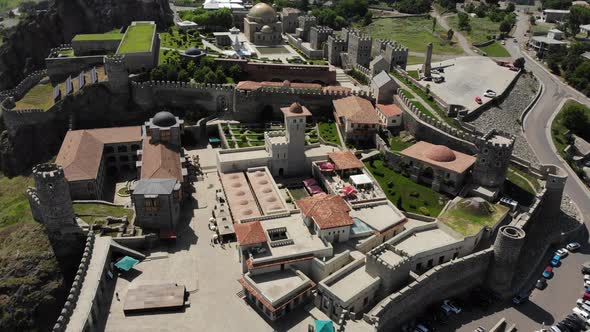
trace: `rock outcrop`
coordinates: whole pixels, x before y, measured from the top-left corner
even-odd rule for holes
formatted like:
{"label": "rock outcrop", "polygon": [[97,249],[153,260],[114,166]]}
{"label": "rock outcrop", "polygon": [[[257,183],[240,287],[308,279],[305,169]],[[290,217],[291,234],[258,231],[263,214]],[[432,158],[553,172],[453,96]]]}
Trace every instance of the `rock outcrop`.
{"label": "rock outcrop", "polygon": [[120,28],[135,20],[146,20],[155,21],[160,28],[166,27],[172,24],[173,15],[167,0],[129,0],[125,1],[111,0],[51,0],[47,11],[42,11],[24,18],[21,22],[8,33],[0,47],[0,90],[8,89],[16,85],[30,72],[44,67],[44,60],[51,48],[63,43],[68,43],[74,35],[81,33],[98,33]]}

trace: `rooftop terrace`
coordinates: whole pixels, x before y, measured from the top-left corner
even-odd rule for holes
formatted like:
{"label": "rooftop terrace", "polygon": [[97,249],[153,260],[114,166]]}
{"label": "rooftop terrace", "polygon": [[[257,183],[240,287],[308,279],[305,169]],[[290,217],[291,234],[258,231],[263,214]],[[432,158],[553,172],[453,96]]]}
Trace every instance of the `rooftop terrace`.
{"label": "rooftop terrace", "polygon": [[117,51],[117,54],[148,52],[151,50],[153,40],[156,30],[156,25],[151,22],[134,22],[128,28]]}
{"label": "rooftop terrace", "polygon": [[73,41],[90,41],[111,40],[119,40],[123,39],[124,35],[125,34],[118,33],[108,32],[110,33],[94,34],[79,34],[75,36],[72,40]]}
{"label": "rooftop terrace", "polygon": [[311,280],[306,276],[300,272],[288,269],[290,270],[278,271],[256,275],[246,275],[246,280],[259,291],[264,298],[273,306],[279,305],[287,299],[290,294],[294,295],[298,290],[302,290],[310,285]]}
{"label": "rooftop terrace", "polygon": [[462,241],[454,237],[437,227],[435,228],[424,230],[419,230],[395,244],[394,245],[396,248],[405,252],[410,256],[414,256],[418,254],[455,243]]}

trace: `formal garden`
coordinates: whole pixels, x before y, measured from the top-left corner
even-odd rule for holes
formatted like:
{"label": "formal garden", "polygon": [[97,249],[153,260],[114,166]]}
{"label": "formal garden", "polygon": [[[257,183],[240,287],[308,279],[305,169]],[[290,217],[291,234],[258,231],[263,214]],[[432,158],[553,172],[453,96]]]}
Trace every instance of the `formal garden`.
{"label": "formal garden", "polygon": [[[262,146],[265,144],[264,132],[271,131],[278,131],[285,130],[284,125],[277,123],[272,123],[261,126],[250,124],[223,124],[222,126],[223,134],[228,142],[229,148],[240,148]],[[306,124],[306,144],[315,144],[319,142],[319,139],[317,127],[313,124]]]}

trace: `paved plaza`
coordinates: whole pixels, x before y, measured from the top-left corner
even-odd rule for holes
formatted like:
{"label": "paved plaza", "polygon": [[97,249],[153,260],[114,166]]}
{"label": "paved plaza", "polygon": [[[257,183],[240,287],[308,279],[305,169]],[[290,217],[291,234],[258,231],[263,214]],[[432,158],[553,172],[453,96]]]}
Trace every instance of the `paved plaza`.
{"label": "paved plaza", "polygon": [[[508,88],[511,83],[517,76],[517,72],[511,71],[506,67],[502,67],[498,65],[492,60],[488,58],[479,56],[472,56],[470,57],[463,57],[432,64],[432,68],[444,67],[444,73],[445,81],[441,83],[435,83],[431,81],[420,81],[420,84],[424,86],[428,85],[433,93],[437,95],[449,104],[463,105],[467,109],[471,111],[481,106],[475,102],[475,97],[480,96],[484,105],[492,100],[483,96],[486,90],[491,89],[500,95]],[[421,65],[408,66],[408,70],[415,70],[421,68],[422,64]]]}

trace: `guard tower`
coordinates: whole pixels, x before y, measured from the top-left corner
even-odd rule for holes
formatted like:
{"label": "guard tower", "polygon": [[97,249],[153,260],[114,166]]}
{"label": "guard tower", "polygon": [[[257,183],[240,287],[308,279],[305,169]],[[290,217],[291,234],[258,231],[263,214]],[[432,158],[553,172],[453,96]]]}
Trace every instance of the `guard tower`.
{"label": "guard tower", "polygon": [[128,93],[129,87],[128,88],[129,80],[129,73],[125,64],[124,57],[123,55],[112,55],[108,56],[105,56],[104,59],[105,68],[108,79],[108,86],[112,93]]}
{"label": "guard tower", "polygon": [[479,150],[473,170],[473,178],[475,183],[484,187],[493,188],[498,188],[503,185],[506,177],[506,173],[509,165],[514,145],[514,137],[510,134],[495,130],[492,130],[482,137],[477,139],[476,144]]}

